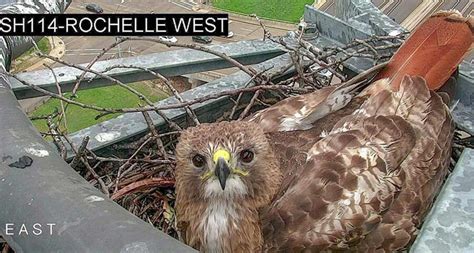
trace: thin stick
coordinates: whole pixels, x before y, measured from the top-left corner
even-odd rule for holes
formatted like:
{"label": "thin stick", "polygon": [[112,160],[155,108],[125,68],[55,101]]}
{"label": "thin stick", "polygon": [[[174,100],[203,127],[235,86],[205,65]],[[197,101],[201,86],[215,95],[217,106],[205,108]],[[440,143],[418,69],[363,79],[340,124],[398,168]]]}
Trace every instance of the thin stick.
{"label": "thin stick", "polygon": [[[183,103],[185,101],[179,93],[174,87],[168,79],[162,75],[156,72],[150,70],[146,68],[130,65],[117,65],[107,68],[102,72],[106,73],[112,69],[119,68],[128,68],[137,69],[148,72],[164,82],[168,89],[172,91],[173,95],[177,98],[177,100]],[[189,106],[185,106],[185,109],[187,113],[192,119],[196,125],[199,125],[200,123],[196,115],[193,110]]]}
{"label": "thin stick", "polygon": [[[103,48],[101,53],[100,53],[85,67],[88,69],[89,69],[100,59],[109,51],[113,48],[120,44],[124,42],[124,40],[120,39],[117,40],[106,48]],[[76,82],[72,91],[72,96],[76,96],[76,93],[78,89],[80,84],[84,78],[86,73],[88,72],[84,71],[83,71]]]}
{"label": "thin stick", "polygon": [[[108,188],[104,182],[94,169],[92,168],[86,159],[83,158],[85,157],[80,157],[80,160],[88,170],[94,178],[98,182],[101,187],[102,192],[108,197],[109,196],[109,192]],[[79,153],[77,149],[75,147],[73,143],[69,138],[67,135],[63,135],[63,137],[68,143],[73,151],[76,155],[76,157]]]}
{"label": "thin stick", "polygon": [[208,95],[198,98],[181,103],[170,104],[158,106],[146,106],[138,108],[105,108],[86,104],[75,101],[59,95],[44,89],[25,81],[21,79],[16,75],[11,73],[5,73],[5,74],[14,78],[23,84],[35,90],[44,94],[55,98],[60,99],[68,103],[82,107],[88,109],[99,111],[107,114],[120,113],[128,113],[148,111],[165,110],[181,108],[187,106],[204,102],[210,100],[220,98],[226,96],[231,96],[236,95],[241,92],[254,92],[258,90],[283,90],[303,93],[308,92],[308,89],[302,88],[291,87],[284,85],[262,85],[231,90],[228,90]]}
{"label": "thin stick", "polygon": [[165,45],[169,47],[174,47],[187,48],[196,50],[212,54],[221,58],[227,61],[238,68],[246,73],[250,76],[256,75],[257,71],[249,66],[245,66],[236,60],[221,52],[219,52],[208,47],[204,47],[196,44],[187,44],[175,42],[169,42],[154,38],[146,37],[124,37],[123,40],[140,41],[148,41],[157,43]]}
{"label": "thin stick", "polygon": [[148,113],[149,112],[142,112],[142,113],[150,131],[150,132],[155,140],[157,145],[158,149],[162,155],[164,159],[168,159],[168,158],[167,154],[160,137],[159,136],[154,125],[150,116]]}
{"label": "thin stick", "polygon": [[[61,112],[61,114],[58,120],[60,123],[62,119],[63,121],[65,130],[67,133],[67,123],[66,110],[64,105],[64,101],[60,100]],[[49,65],[43,64],[46,67],[50,70],[54,78],[58,93],[61,96],[63,96],[61,86],[60,86],[56,75],[54,71]]]}
{"label": "thin stick", "polygon": [[76,154],[70,164],[70,165],[72,168],[76,168],[80,160],[80,158],[84,157],[85,151],[86,153],[86,148],[89,141],[89,136],[86,136],[82,141],[82,142],[78,149]]}

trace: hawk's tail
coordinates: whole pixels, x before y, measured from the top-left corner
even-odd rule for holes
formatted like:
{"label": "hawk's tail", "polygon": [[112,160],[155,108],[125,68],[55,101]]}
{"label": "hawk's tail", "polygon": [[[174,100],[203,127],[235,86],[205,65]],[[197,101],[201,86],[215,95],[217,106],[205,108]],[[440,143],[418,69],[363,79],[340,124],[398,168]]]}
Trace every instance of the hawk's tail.
{"label": "hawk's tail", "polygon": [[449,11],[441,11],[431,16],[416,29],[394,55],[387,66],[377,75],[376,80],[386,78],[396,91],[405,75],[416,76],[420,76],[424,78],[431,90],[437,90],[448,80],[462,60],[465,55],[469,54],[473,47],[474,31],[474,17],[464,18],[458,11],[453,10]]}

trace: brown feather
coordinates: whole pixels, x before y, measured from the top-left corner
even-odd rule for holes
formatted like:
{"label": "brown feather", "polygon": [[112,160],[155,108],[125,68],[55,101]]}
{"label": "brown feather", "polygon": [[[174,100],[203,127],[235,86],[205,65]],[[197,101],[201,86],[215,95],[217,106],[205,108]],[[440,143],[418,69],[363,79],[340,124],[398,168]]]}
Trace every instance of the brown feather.
{"label": "brown feather", "polygon": [[[402,186],[400,194],[389,211],[384,215],[382,224],[370,234],[366,238],[357,248],[362,251],[382,250],[386,252],[399,251],[405,249],[415,238],[422,221],[433,201],[448,171],[449,158],[454,127],[452,119],[447,108],[437,94],[430,92],[429,100],[423,103],[424,113],[413,117],[404,115],[415,128],[416,138],[416,144],[412,151],[401,166],[407,178]],[[422,79],[415,79],[414,82],[422,82]],[[429,131],[423,126],[431,126]]]}
{"label": "brown feather", "polygon": [[417,28],[391,59],[387,67],[378,74],[377,79],[389,78],[391,83],[395,85],[399,84],[405,75],[416,75],[423,76],[427,82],[430,89],[435,90],[441,87],[450,77],[462,60],[464,55],[471,49],[474,39],[473,32],[473,18],[464,18],[458,11],[444,11],[436,14],[427,19],[424,23]]}
{"label": "brown feather", "polygon": [[[336,250],[385,251],[389,252],[406,248],[413,239],[447,172],[447,161],[449,161],[449,149],[442,149],[440,145],[448,146],[452,138],[453,124],[447,108],[437,94],[429,91],[423,79],[406,77],[401,85],[399,91],[383,90],[371,97],[354,113],[341,119],[334,127],[329,136],[322,139],[311,148],[309,154],[312,158],[302,166],[300,160],[292,158],[290,169],[286,173],[278,194],[271,207],[262,214],[262,221],[265,244],[264,249],[269,252],[280,251],[296,251],[309,250],[313,251]],[[274,146],[285,145],[297,153],[298,145],[307,146],[308,140],[299,138],[310,134],[309,129],[287,139],[280,139],[282,134],[272,134],[280,137],[274,139]],[[362,147],[369,149],[363,155],[359,153]],[[283,156],[282,162],[289,157]]]}
{"label": "brown feather", "polygon": [[253,116],[245,120],[258,123],[264,132],[291,131],[306,130],[314,127],[315,122],[345,107],[350,103],[354,96],[354,90],[366,86],[366,82],[363,81],[354,83],[349,82],[337,85],[326,87],[311,93],[296,96],[285,99],[266,109],[260,111]]}

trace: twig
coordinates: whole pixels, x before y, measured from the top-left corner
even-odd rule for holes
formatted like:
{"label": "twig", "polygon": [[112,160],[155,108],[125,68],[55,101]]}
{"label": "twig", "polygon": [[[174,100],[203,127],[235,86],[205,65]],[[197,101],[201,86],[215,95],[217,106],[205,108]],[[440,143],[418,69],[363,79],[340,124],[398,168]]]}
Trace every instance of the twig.
{"label": "twig", "polygon": [[70,165],[72,168],[76,168],[80,160],[80,158],[84,157],[86,150],[87,145],[89,141],[89,136],[86,136],[82,141],[82,142],[76,154],[70,164]]}
{"label": "twig", "polygon": [[4,73],[14,78],[23,84],[37,91],[49,96],[65,101],[65,102],[79,106],[83,108],[95,110],[101,112],[105,114],[122,113],[128,113],[148,111],[165,110],[181,108],[187,106],[204,102],[210,100],[220,98],[225,96],[229,96],[236,95],[242,92],[254,92],[258,90],[283,90],[296,92],[303,93],[308,92],[308,89],[302,88],[291,87],[284,85],[262,85],[231,90],[227,90],[220,92],[208,95],[181,103],[170,104],[158,106],[146,106],[138,108],[105,108],[92,105],[84,104],[49,91],[32,84],[21,79],[17,75],[10,73]]}
{"label": "twig", "polygon": [[[236,100],[234,102],[235,105],[233,107],[229,116],[229,119],[232,119],[236,111],[242,97],[243,93],[242,91],[238,96]],[[243,87],[248,87],[258,76],[263,74],[269,70],[273,68],[273,65],[272,67],[265,69],[257,74],[253,76],[245,83]]]}
{"label": "twig", "polygon": [[[64,101],[60,100],[61,112],[60,116],[59,117],[58,122],[60,122],[63,120],[65,130],[67,133],[67,121],[66,112],[64,104]],[[60,86],[56,75],[54,71],[49,65],[45,64],[42,64],[50,70],[54,78],[56,87],[59,95],[62,96],[63,96],[61,86]],[[60,123],[59,124],[60,126]]]}
{"label": "twig", "polygon": [[265,25],[259,17],[255,14],[251,14],[250,17],[254,17],[259,23],[263,31],[263,39],[261,40],[265,41],[267,37],[268,38],[271,37],[271,34],[267,29]]}
{"label": "twig", "polygon": [[50,132],[53,139],[53,142],[59,151],[60,154],[63,159],[65,159],[67,154],[67,150],[62,140],[59,136],[60,136],[60,132],[52,121],[52,117],[48,117],[46,121],[48,128],[49,134]]}
{"label": "twig", "polygon": [[115,200],[119,199],[125,195],[139,191],[143,191],[143,190],[152,188],[161,187],[169,187],[174,186],[175,182],[175,180],[174,179],[166,178],[151,178],[147,179],[132,183],[124,187],[118,191],[114,193],[111,197],[111,199]]}
{"label": "twig", "polygon": [[260,94],[260,90],[257,90],[254,94],[249,103],[239,117],[239,120],[241,120],[245,118],[248,114],[250,110],[254,104],[256,100]]}
{"label": "twig", "polygon": [[135,169],[136,165],[137,166],[139,165],[136,163],[134,163],[126,170],[122,173],[124,166],[120,166],[118,172],[117,171],[117,176],[115,182],[115,188],[114,193],[118,191],[120,179],[125,175],[127,174],[134,169]]}
{"label": "twig", "polygon": [[249,66],[245,66],[236,60],[221,52],[219,52],[208,47],[204,47],[196,44],[187,44],[175,42],[169,42],[154,38],[146,37],[124,37],[123,40],[138,41],[148,41],[157,43],[165,45],[169,47],[174,47],[187,48],[196,50],[212,54],[221,58],[227,61],[238,68],[246,73],[250,76],[256,75],[257,71]]}
{"label": "twig", "polygon": [[104,182],[94,169],[91,167],[87,160],[86,160],[82,157],[81,156],[81,161],[92,175],[98,182],[101,187],[102,191],[107,197],[109,196],[109,192],[108,188]]}
{"label": "twig", "polygon": [[[172,91],[173,95],[175,96],[177,100],[183,103],[185,101],[179,93],[174,87],[169,80],[162,75],[156,72],[150,70],[146,68],[131,65],[125,66],[127,65],[117,65],[107,68],[102,72],[106,73],[112,69],[119,68],[126,68],[139,69],[143,71],[145,71],[153,75],[164,82],[168,89]],[[200,123],[196,116],[194,112],[190,107],[191,106],[185,106],[185,109],[187,113],[192,119],[196,125],[199,125]]]}
{"label": "twig", "polygon": [[[94,169],[92,168],[88,162],[84,157],[80,157],[80,160],[88,170],[94,178],[95,179],[96,179],[101,187],[102,192],[108,197],[109,196],[109,192],[108,188],[104,182]],[[73,151],[76,155],[76,157],[79,153],[77,149],[75,147],[72,141],[66,136],[68,135],[64,135],[63,137],[68,143]],[[86,142],[86,144],[85,147],[87,144]]]}
{"label": "twig", "polygon": [[152,120],[148,112],[142,112],[142,113],[150,131],[150,132],[155,140],[157,145],[158,149],[162,155],[164,159],[168,159],[168,158],[167,154],[160,137],[159,136],[154,125],[153,124]]}
{"label": "twig", "polygon": [[[100,53],[85,67],[88,69],[89,69],[100,59],[109,51],[113,48],[120,44],[124,42],[124,40],[120,39],[117,40],[106,48],[103,48],[101,53]],[[79,77],[74,86],[72,91],[72,95],[73,97],[75,96],[80,84],[84,78],[87,72],[85,71],[83,71],[81,75]]]}
{"label": "twig", "polygon": [[116,158],[110,157],[92,156],[88,156],[87,159],[95,160],[103,162],[121,162],[119,163],[130,161],[128,162],[141,163],[147,163],[155,165],[160,165],[171,164],[171,165],[175,164],[175,161],[171,160],[155,159],[147,160],[149,159],[130,159]]}
{"label": "twig", "polygon": [[85,72],[93,73],[94,74],[110,81],[117,84],[130,92],[134,94],[141,100],[145,101],[148,105],[152,105],[153,103],[144,95],[139,92],[135,89],[125,84],[119,80],[117,79],[104,74],[98,71],[81,66],[81,65],[69,63],[59,58],[44,54],[45,53],[40,53],[40,57],[43,57],[54,61],[61,64],[81,70]]}

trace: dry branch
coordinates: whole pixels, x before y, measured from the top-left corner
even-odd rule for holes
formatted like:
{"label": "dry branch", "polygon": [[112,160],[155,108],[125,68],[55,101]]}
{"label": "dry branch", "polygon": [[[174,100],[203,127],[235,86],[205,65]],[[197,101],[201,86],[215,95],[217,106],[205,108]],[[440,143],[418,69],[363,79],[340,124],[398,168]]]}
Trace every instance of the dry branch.
{"label": "dry branch", "polygon": [[134,193],[148,189],[160,187],[170,187],[174,186],[175,182],[175,180],[173,179],[157,178],[149,178],[151,179],[147,179],[135,182],[128,185],[118,191],[111,196],[111,199],[115,200],[119,199],[125,195],[128,194]]}

